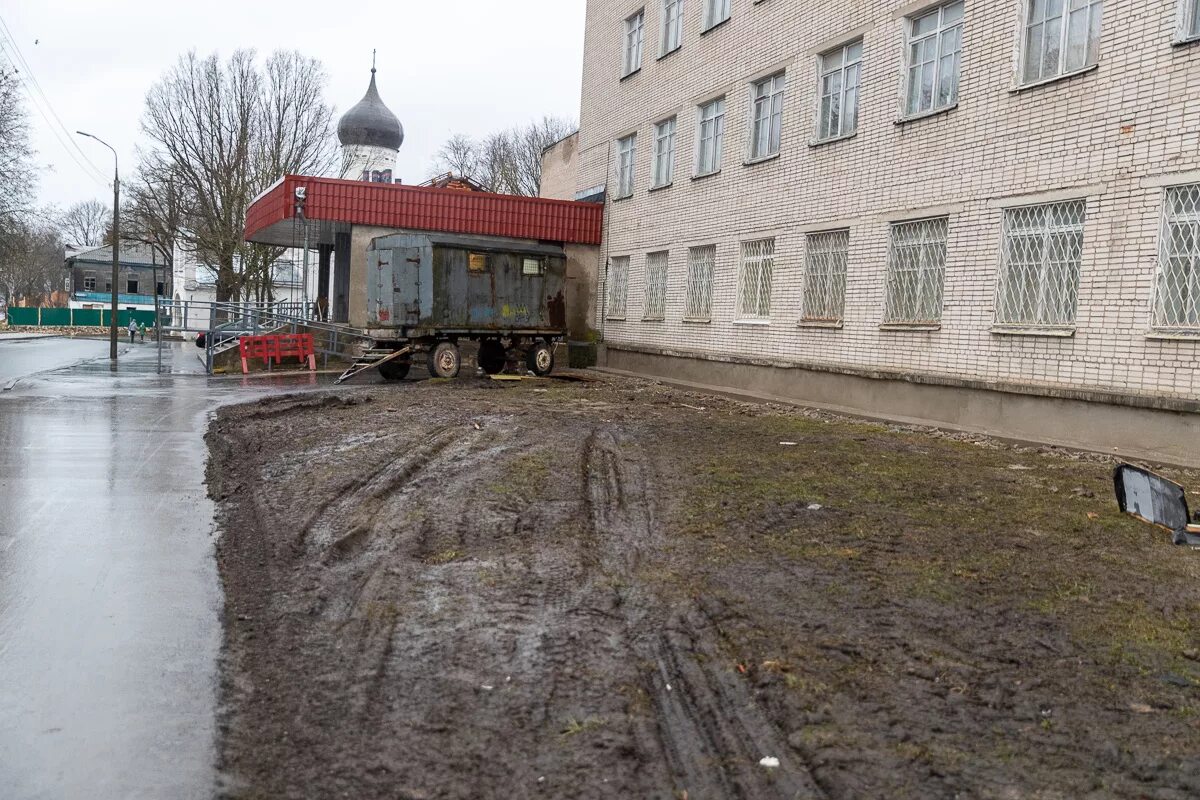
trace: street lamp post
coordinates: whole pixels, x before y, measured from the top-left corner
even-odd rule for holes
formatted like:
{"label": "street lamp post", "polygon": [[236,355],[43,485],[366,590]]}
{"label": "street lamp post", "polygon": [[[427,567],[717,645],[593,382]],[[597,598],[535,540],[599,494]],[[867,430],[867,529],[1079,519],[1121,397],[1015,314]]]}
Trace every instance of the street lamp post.
{"label": "street lamp post", "polygon": [[119,244],[120,240],[119,213],[120,188],[118,155],[113,147],[98,137],[82,131],[75,131],[79,135],[94,139],[112,151],[114,158],[114,178],[113,187],[114,191],[113,208],[113,248],[111,287],[110,351],[110,359],[115,363],[117,359],[118,340]]}

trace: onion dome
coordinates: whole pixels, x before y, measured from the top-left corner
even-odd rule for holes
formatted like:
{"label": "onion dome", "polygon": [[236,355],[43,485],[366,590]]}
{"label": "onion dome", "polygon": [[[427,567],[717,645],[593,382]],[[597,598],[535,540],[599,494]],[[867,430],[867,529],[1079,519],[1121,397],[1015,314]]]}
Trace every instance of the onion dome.
{"label": "onion dome", "polygon": [[398,150],[403,143],[404,133],[401,123],[382,101],[377,89],[375,76],[376,70],[372,67],[369,87],[363,99],[343,115],[338,124],[338,136],[342,146],[370,146]]}

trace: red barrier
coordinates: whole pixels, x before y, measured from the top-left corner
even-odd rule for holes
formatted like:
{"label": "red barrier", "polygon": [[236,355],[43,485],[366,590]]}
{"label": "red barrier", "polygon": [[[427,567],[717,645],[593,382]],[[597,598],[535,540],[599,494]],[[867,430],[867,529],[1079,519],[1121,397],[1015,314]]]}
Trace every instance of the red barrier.
{"label": "red barrier", "polygon": [[239,348],[244,375],[249,372],[249,359],[260,359],[265,361],[269,369],[273,363],[282,363],[283,358],[297,357],[301,364],[307,364],[310,371],[316,371],[314,338],[312,334],[275,334],[277,335],[244,336],[239,339]]}

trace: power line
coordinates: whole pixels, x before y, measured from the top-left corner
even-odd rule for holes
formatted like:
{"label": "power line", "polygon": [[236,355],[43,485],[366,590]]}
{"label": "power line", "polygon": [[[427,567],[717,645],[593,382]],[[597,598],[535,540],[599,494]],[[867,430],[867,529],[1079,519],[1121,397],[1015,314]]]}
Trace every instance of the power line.
{"label": "power line", "polygon": [[[0,50],[8,51],[6,44],[11,46],[10,56],[16,55],[15,64],[19,67],[23,66],[25,70],[17,69],[16,73],[33,105],[67,154],[88,177],[105,186],[109,183],[103,172],[94,164],[72,139],[69,132],[58,116],[12,37],[11,32],[0,16],[0,25],[7,35],[7,39],[0,39]],[[46,108],[54,118],[53,122],[38,102],[38,98],[30,87],[32,83]]]}
{"label": "power line", "polygon": [[74,139],[48,99],[28,61],[26,60],[5,20],[0,14],[0,24],[7,36],[7,41],[16,53],[27,74],[47,107],[58,123],[59,127],[67,135],[67,141],[97,175],[103,178],[105,172],[95,165]]}

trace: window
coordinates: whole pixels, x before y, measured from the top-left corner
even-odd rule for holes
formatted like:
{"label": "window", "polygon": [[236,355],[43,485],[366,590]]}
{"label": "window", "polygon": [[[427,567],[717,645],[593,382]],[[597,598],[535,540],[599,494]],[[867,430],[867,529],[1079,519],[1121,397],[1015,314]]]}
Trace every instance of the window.
{"label": "window", "polygon": [[843,319],[849,239],[849,230],[840,230],[810,234],[807,238],[804,295],[802,313],[802,320],[826,322],[839,322]]}
{"label": "window", "polygon": [[996,322],[1003,325],[1047,326],[1071,326],[1075,321],[1086,203],[1075,201],[1009,209],[1005,212],[1001,265],[997,291]]}
{"label": "window", "polygon": [[817,140],[829,140],[853,134],[857,127],[857,102],[863,43],[859,40],[819,56],[820,68],[819,106]]}
{"label": "window", "polygon": [[83,280],[83,290],[87,292],[95,291],[96,287],[96,281],[95,277],[85,277]]}
{"label": "window", "polygon": [[161,297],[161,296],[165,296],[165,286],[164,282],[156,282],[156,294]]}
{"label": "window", "polygon": [[127,288],[126,290],[127,294],[135,295],[139,293],[139,281],[135,279],[128,279],[127,282]]}
{"label": "window", "polygon": [[687,285],[684,318],[693,321],[708,321],[711,317],[712,286],[716,251],[715,245],[689,248]]}
{"label": "window", "polygon": [[699,140],[697,152],[697,175],[706,175],[718,172],[721,168],[724,127],[725,99],[721,97],[701,106],[699,112]]}
{"label": "window", "polygon": [[679,48],[682,42],[684,0],[663,0],[662,33],[660,55],[665,55]]}
{"label": "window", "polygon": [[909,20],[907,95],[906,113],[911,116],[949,107],[957,102],[964,2],[957,0]]}
{"label": "window", "polygon": [[522,274],[526,276],[539,276],[544,275],[545,269],[544,260],[540,258],[530,257],[524,257],[522,260]]}
{"label": "window", "polygon": [[737,318],[743,320],[765,320],[770,318],[770,310],[775,243],[775,239],[765,239],[742,243],[742,260],[737,303]]}
{"label": "window", "polygon": [[1078,71],[1097,63],[1103,0],[1028,0],[1023,55],[1023,83],[1031,83]]}
{"label": "window", "polygon": [[1200,37],[1200,0],[1180,0],[1179,24],[1177,39],[1181,41]]}
{"label": "window", "polygon": [[623,75],[627,76],[639,70],[642,64],[643,39],[644,31],[644,8],[625,20],[624,57],[624,68]]}
{"label": "window", "polygon": [[617,199],[625,198],[631,196],[634,190],[634,170],[636,147],[636,134],[632,134],[617,141],[617,180],[618,186]]}
{"label": "window", "polygon": [[753,84],[751,148],[750,155],[751,160],[768,157],[777,154],[780,149],[780,143],[785,83],[785,74],[781,73]]}
{"label": "window", "polygon": [[647,254],[646,262],[646,280],[644,314],[643,318],[648,321],[663,320],[665,316],[665,306],[669,253],[664,251]]}
{"label": "window", "polygon": [[731,0],[704,0],[705,4],[704,17],[704,29],[706,30],[713,27],[730,18],[731,14]]}
{"label": "window", "polygon": [[626,315],[626,308],[629,264],[630,258],[626,257],[616,257],[611,260],[608,281],[608,319],[624,319]]}
{"label": "window", "polygon": [[940,218],[892,224],[891,231],[884,317],[884,324],[932,324],[940,321],[941,315],[947,242],[948,219]]}
{"label": "window", "polygon": [[1159,267],[1156,285],[1152,324],[1155,328],[1200,331],[1200,183],[1166,189],[1160,246]]}
{"label": "window", "polygon": [[675,142],[676,118],[673,117],[656,125],[655,136],[655,145],[653,169],[653,187],[663,187],[672,183],[675,157]]}

